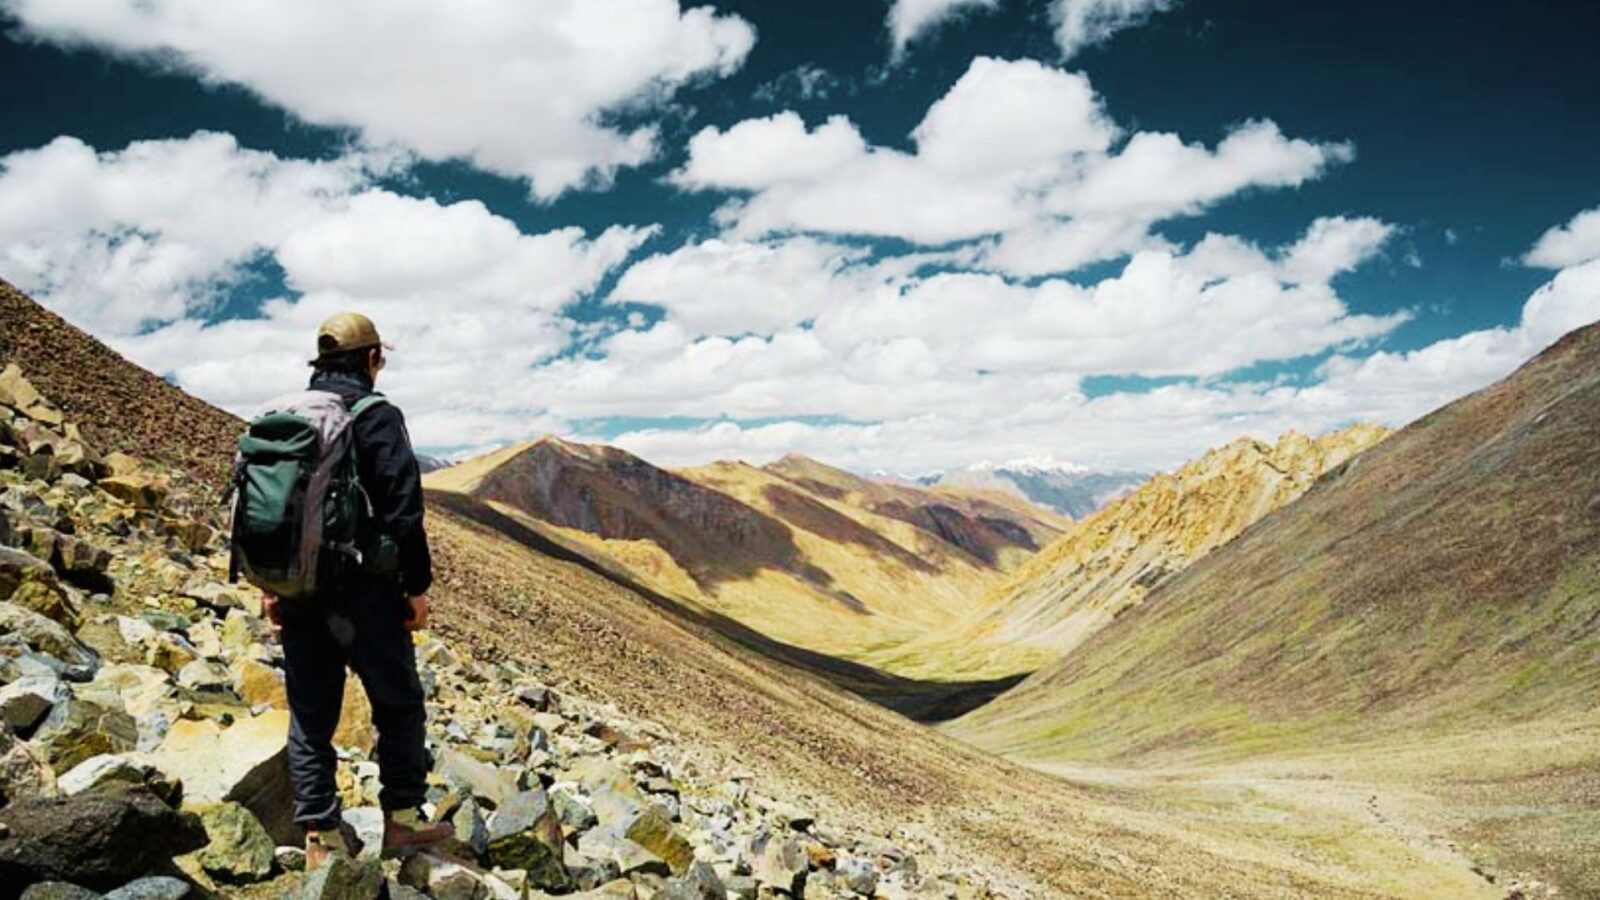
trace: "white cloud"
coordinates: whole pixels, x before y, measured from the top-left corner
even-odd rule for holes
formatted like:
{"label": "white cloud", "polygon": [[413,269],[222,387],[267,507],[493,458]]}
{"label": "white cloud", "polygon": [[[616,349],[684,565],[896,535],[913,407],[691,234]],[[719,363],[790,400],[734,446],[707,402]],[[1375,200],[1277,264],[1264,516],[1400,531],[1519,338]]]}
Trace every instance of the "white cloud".
{"label": "white cloud", "polygon": [[1212,148],[1186,143],[1172,134],[1138,132],[1124,140],[1085,77],[1028,60],[1005,61],[979,57],[912,131],[915,153],[869,144],[850,120],[836,116],[810,130],[792,111],[699,132],[690,142],[688,161],[671,179],[683,189],[727,191],[740,195],[718,212],[731,237],[743,239],[793,232],[894,237],[926,245],[985,240],[980,260],[989,268],[1021,275],[1049,274],[1161,244],[1148,235],[1152,225],[1167,218],[1197,214],[1213,203],[1247,189],[1296,186],[1354,155],[1349,145],[1287,138],[1269,121],[1246,122]]}
{"label": "white cloud", "polygon": [[[988,273],[923,270],[925,263],[960,264],[958,256],[875,260],[856,250],[804,237],[762,242],[708,241],[642,260],[624,274],[612,298],[658,305],[667,317],[649,328],[623,330],[602,341],[593,357],[560,359],[541,368],[537,392],[568,418],[648,416],[829,418],[878,423],[873,433],[896,433],[914,422],[943,421],[952,431],[941,441],[901,448],[907,459],[932,466],[971,462],[951,455],[970,448],[957,434],[984,434],[1010,448],[1014,436],[1005,423],[1057,424],[1087,376],[1120,374],[1214,376],[1265,360],[1287,359],[1368,342],[1389,332],[1409,315],[1353,316],[1324,280],[1288,281],[1279,261],[1338,232],[1345,220],[1318,220],[1298,244],[1269,253],[1232,241],[1255,255],[1220,274],[1211,253],[1152,250],[1136,254],[1119,275],[1085,287],[1059,278],[1025,286]],[[1039,455],[1050,448],[1030,446],[1011,455]],[[1362,258],[1344,257],[1352,267],[1378,250],[1373,243]],[[691,441],[688,436],[658,435],[657,442]]]}
{"label": "white cloud", "polygon": [[886,22],[890,33],[893,55],[898,58],[902,55],[910,42],[963,15],[996,8],[999,0],[892,0]]}
{"label": "white cloud", "polygon": [[1064,59],[1072,57],[1080,50],[1106,41],[1116,32],[1143,24],[1150,16],[1171,8],[1174,4],[1173,0],[1053,0],[1050,11],[1051,19],[1055,27],[1055,37]]}
{"label": "white cloud", "polygon": [[[0,158],[0,268],[20,287],[154,371],[173,374],[186,389],[240,413],[303,382],[317,324],[333,312],[353,308],[372,315],[387,338],[400,345],[384,384],[408,411],[416,440],[429,445],[475,445],[520,437],[539,424],[558,425],[535,396],[520,389],[535,364],[570,347],[582,327],[564,317],[561,308],[587,294],[654,230],[614,227],[590,239],[573,227],[530,236],[474,200],[447,205],[374,188],[363,158],[308,163],[239,148],[230,136],[201,133],[186,139],[135,143],[121,152],[99,153],[72,138]],[[258,259],[274,261],[299,297],[268,300],[257,316],[206,325],[212,301]]]}
{"label": "white cloud", "polygon": [[601,121],[606,112],[657,104],[696,78],[726,75],[739,66],[754,44],[754,28],[737,16],[719,15],[707,6],[683,10],[677,0],[480,0],[467,5],[440,0],[234,0],[0,0],[0,9],[15,17],[28,35],[65,45],[85,45],[181,68],[207,81],[240,85],[310,123],[356,128],[370,144],[399,144],[433,160],[462,158],[490,171],[527,179],[535,195],[547,198],[585,183],[606,181],[618,168],[647,162],[657,150],[654,127],[622,127]]}
{"label": "white cloud", "polygon": [[1549,229],[1526,254],[1523,259],[1526,264],[1539,267],[1557,269],[1580,264],[1600,257],[1600,207],[1576,214],[1567,224]]}

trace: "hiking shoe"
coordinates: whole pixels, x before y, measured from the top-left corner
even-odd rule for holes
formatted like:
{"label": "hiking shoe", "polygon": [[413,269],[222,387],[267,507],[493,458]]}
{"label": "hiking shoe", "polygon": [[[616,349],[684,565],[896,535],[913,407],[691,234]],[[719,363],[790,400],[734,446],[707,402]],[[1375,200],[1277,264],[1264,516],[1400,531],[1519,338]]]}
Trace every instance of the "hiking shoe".
{"label": "hiking shoe", "polygon": [[363,845],[354,828],[347,823],[341,822],[337,828],[324,830],[307,830],[306,845],[306,872],[314,871],[326,862],[333,854],[337,853],[354,860],[361,852]]}
{"label": "hiking shoe", "polygon": [[456,836],[455,828],[448,822],[427,823],[416,809],[407,809],[385,813],[382,852],[384,857],[408,856],[422,850],[439,848]]}

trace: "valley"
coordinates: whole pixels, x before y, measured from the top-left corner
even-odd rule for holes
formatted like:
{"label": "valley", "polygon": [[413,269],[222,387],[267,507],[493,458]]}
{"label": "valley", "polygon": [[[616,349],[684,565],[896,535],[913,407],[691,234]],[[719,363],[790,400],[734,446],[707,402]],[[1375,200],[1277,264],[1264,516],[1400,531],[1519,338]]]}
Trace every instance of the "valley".
{"label": "valley", "polygon": [[[763,468],[728,462],[670,472],[616,449],[545,439],[428,473],[429,528],[438,564],[436,637],[477,665],[508,663],[569,695],[662,729],[707,769],[753,773],[767,791],[849,831],[891,840],[972,887],[929,896],[1088,897],[1582,897],[1600,892],[1600,753],[1594,625],[1600,602],[1600,469],[1594,468],[1600,325],[1574,333],[1509,379],[1390,435],[1374,429],[1228,445],[1074,522],[988,487],[886,484],[796,457]],[[194,436],[228,435],[239,422],[148,376],[6,287],[0,365],[22,356],[40,389],[104,439],[191,475],[201,497],[226,465],[225,444],[117,422],[184,414]],[[51,360],[97,360],[92,374]],[[1095,610],[1091,627],[1069,613]]]}

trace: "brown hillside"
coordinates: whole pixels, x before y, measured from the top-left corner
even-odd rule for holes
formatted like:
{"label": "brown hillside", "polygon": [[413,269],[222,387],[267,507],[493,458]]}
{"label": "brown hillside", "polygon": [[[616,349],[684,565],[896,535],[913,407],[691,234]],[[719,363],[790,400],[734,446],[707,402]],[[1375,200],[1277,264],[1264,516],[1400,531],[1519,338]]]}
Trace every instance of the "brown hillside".
{"label": "brown hillside", "polygon": [[1541,870],[1583,897],[1600,894],[1600,751],[1593,739],[1600,679],[1600,328],[1599,324],[1575,331],[1496,385],[1442,408],[1407,427],[1162,587],[1062,659],[992,704],[951,725],[951,731],[985,747],[1046,764],[1060,761],[1152,765],[1251,758],[1270,753],[1333,757],[1335,746],[1396,748],[1340,751],[1346,760],[1365,759],[1369,778],[1405,759],[1407,784],[1426,784],[1435,802],[1445,804],[1462,839],[1496,847],[1500,860]]}
{"label": "brown hillside", "polygon": [[67,419],[78,423],[89,442],[107,452],[118,450],[149,458],[186,471],[205,482],[219,485],[226,479],[235,442],[243,424],[237,418],[186,393],[141,368],[0,280],[0,367],[11,361],[20,364],[37,389],[60,405]]}
{"label": "brown hillside", "polygon": [[922,488],[870,480],[794,453],[762,468],[788,480],[814,494],[854,506],[875,514],[903,521],[956,546],[990,567],[1009,568],[1059,535],[1071,524],[1062,516],[1008,493],[970,488]]}
{"label": "brown hillside", "polygon": [[[1001,573],[1002,563],[1013,566],[1041,539],[1057,533],[1058,517],[1019,501],[1001,502],[977,493],[889,489],[797,457],[788,462],[809,467],[820,477],[795,481],[769,470],[730,461],[669,472],[621,450],[548,438],[485,455],[428,476],[430,490],[467,497],[511,521],[584,556],[602,570],[675,600],[687,608],[710,611],[783,643],[846,659],[973,616],[975,601]],[[852,490],[837,490],[823,478],[852,485]]]}
{"label": "brown hillside", "polygon": [[1390,431],[1376,425],[1357,425],[1315,439],[1291,430],[1273,444],[1243,437],[1171,472],[1158,474],[1134,491],[1081,521],[1065,535],[1028,560],[994,588],[982,616],[898,649],[898,657],[885,656],[880,662],[911,673],[914,659],[929,661],[946,671],[991,677],[1035,670],[1057,659],[1201,557],[1228,542],[1265,515],[1303,495],[1322,476],[1383,439]]}

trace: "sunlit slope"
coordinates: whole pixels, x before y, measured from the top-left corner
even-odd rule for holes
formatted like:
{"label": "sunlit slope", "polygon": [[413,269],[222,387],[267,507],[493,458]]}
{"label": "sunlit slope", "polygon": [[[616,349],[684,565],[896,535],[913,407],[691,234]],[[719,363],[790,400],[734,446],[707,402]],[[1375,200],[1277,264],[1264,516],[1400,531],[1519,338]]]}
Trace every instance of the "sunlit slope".
{"label": "sunlit slope", "polygon": [[1504,381],[1428,415],[1385,441],[1175,578],[1015,690],[950,726],[952,732],[988,748],[1035,760],[1168,760],[1289,749],[1349,739],[1499,729],[1514,723],[1593,715],[1600,675],[1600,325],[1573,332]]}
{"label": "sunlit slope", "polygon": [[1035,670],[1057,659],[1169,579],[1264,516],[1305,493],[1316,480],[1382,439],[1389,430],[1373,425],[1356,425],[1315,439],[1291,430],[1272,444],[1243,437],[1171,472],[1158,474],[1130,494],[1085,519],[1009,575],[982,604],[988,612],[945,633],[936,633],[874,657],[874,662],[913,673],[930,667],[949,675],[988,677]]}
{"label": "sunlit slope", "polygon": [[520,545],[503,531],[482,527],[435,507],[430,525],[441,573],[434,589],[440,631],[485,659],[508,657],[541,663],[550,682],[613,700],[632,716],[660,721],[717,759],[748,767],[828,817],[857,827],[888,829],[924,852],[1029,886],[1034,898],[1187,896],[1364,898],[1436,896],[1497,898],[1459,857],[1421,853],[1370,828],[1323,845],[1262,830],[1254,810],[1231,816],[1227,829],[1194,818],[1184,804],[1122,790],[1082,786],[1021,769],[840,691],[764,653],[747,650],[695,617],[649,601],[591,572]]}
{"label": "sunlit slope", "polygon": [[[619,449],[547,438],[490,454],[426,476],[428,488],[468,496],[624,573],[648,588],[685,603],[725,615],[784,642],[848,659],[881,642],[897,643],[932,629],[969,619],[1004,566],[1019,562],[1066,525],[1058,516],[1020,501],[992,498],[981,493],[910,489],[873,490],[870,504],[860,494],[827,489],[822,494],[772,472],[732,462],[675,472],[662,469]],[[840,480],[855,477],[806,460],[815,472]]]}

